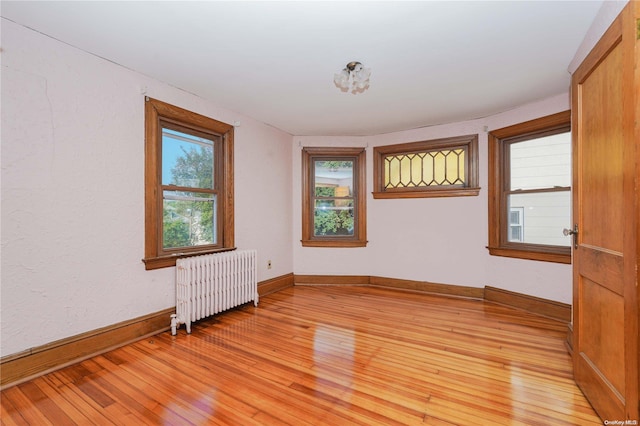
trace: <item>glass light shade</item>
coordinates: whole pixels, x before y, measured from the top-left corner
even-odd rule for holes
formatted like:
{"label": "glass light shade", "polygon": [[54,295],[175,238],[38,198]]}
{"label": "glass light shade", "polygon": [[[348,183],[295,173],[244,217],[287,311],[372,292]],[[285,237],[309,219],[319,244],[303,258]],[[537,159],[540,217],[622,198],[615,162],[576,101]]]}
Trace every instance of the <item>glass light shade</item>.
{"label": "glass light shade", "polygon": [[360,71],[358,73],[359,78],[363,80],[368,80],[371,74],[371,70],[368,68],[366,68],[362,67]]}
{"label": "glass light shade", "polygon": [[349,73],[347,69],[343,69],[340,73],[334,74],[334,83],[338,86],[343,89],[348,89],[349,87]]}
{"label": "glass light shade", "polygon": [[334,84],[343,91],[350,91],[354,94],[365,89],[369,86],[369,79],[371,72],[369,68],[364,68],[361,63],[355,63],[351,62],[340,73],[334,74]]}

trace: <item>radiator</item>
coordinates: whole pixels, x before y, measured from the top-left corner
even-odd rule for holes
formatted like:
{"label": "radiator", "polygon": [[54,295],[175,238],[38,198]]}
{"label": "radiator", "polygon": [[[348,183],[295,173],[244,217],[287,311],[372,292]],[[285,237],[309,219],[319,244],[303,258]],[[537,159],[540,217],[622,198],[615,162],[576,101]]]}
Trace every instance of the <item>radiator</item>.
{"label": "radiator", "polygon": [[176,263],[176,314],[171,316],[171,323],[172,335],[175,335],[180,324],[185,324],[187,333],[191,333],[191,323],[198,320],[218,313],[251,301],[257,306],[259,298],[257,288],[257,250],[238,250],[228,252],[178,259]]}

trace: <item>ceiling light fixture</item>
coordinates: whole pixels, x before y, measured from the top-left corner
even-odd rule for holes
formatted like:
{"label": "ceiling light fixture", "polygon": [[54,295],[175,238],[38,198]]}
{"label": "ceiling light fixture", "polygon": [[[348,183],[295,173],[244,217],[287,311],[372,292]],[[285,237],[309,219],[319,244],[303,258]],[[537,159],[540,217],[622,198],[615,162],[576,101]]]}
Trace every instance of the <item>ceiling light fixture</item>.
{"label": "ceiling light fixture", "polygon": [[344,69],[340,73],[334,74],[334,84],[343,92],[347,92],[349,91],[353,94],[361,93],[369,87],[369,79],[371,72],[370,68],[366,68],[359,62],[353,61],[348,63]]}

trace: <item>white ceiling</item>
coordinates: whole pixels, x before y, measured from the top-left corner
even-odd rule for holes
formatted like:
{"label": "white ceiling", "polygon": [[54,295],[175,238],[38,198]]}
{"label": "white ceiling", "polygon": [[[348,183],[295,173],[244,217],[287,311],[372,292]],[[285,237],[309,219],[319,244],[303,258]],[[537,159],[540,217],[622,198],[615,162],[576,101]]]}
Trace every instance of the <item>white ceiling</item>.
{"label": "white ceiling", "polygon": [[[482,117],[568,91],[570,79],[567,68],[603,1],[501,1],[323,2],[117,1],[1,1],[1,16],[91,53],[200,96],[220,106],[251,117],[294,135],[371,135]],[[360,94],[343,93],[333,84],[333,75],[354,59],[372,69],[370,89]]]}

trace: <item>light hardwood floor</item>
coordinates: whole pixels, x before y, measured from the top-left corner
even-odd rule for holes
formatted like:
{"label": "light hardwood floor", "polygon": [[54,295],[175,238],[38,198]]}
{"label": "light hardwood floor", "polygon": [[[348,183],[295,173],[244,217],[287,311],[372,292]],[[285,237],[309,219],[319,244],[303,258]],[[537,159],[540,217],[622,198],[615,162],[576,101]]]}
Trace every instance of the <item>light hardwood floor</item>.
{"label": "light hardwood floor", "polygon": [[571,361],[563,344],[566,324],[484,301],[412,293],[373,287],[297,286],[263,297],[258,308],[247,305],[195,324],[191,335],[186,335],[183,327],[175,338],[167,332],[107,353],[1,392],[1,424],[6,425],[124,424],[185,425],[191,424],[260,425],[282,424],[301,425],[392,425],[396,424],[469,425],[591,425],[602,424],[573,381]]}

